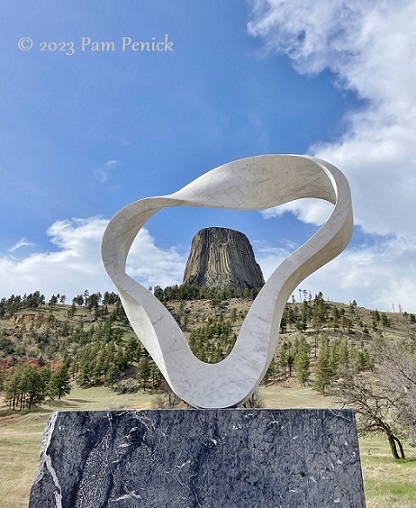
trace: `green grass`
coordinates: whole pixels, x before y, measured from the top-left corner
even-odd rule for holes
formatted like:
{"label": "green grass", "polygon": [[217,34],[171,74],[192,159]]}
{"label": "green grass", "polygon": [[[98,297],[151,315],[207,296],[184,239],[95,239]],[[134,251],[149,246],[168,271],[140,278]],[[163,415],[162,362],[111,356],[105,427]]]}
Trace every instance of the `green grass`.
{"label": "green grass", "polygon": [[79,388],[74,388],[68,396],[59,401],[44,405],[36,411],[24,414],[3,409],[0,413],[0,429],[0,508],[10,508],[27,507],[30,489],[38,467],[40,450],[44,428],[52,410],[87,410],[137,408],[143,408],[150,407],[154,394],[149,393],[129,394],[118,395],[109,389],[100,387],[83,390]]}
{"label": "green grass", "polygon": [[0,508],[13,508],[27,506],[29,490],[37,468],[41,441],[48,413],[32,413],[27,415],[0,418]]}
{"label": "green grass", "polygon": [[300,387],[298,383],[293,379],[278,385],[261,386],[259,392],[263,402],[264,407],[269,408],[308,408],[312,409],[329,408],[333,408],[340,407],[329,397],[324,396],[313,390],[311,386]]}
{"label": "green grass", "polygon": [[[60,401],[45,405],[35,412],[23,414],[3,410],[0,422],[0,508],[12,508],[27,507],[30,488],[37,470],[41,443],[44,429],[48,416],[52,410],[87,410],[137,408],[149,408],[154,394],[149,393],[128,394],[118,395],[106,388],[92,388],[84,390],[75,387],[69,395]],[[407,447],[408,461],[395,461],[391,456],[387,441],[380,436],[360,440],[361,457],[366,497],[367,508],[416,508],[416,450]],[[330,398],[321,396],[308,387],[300,388],[295,384],[285,383],[284,386],[261,387],[260,391],[265,407],[296,408],[306,407],[313,408],[336,407]]]}
{"label": "green grass", "polygon": [[57,400],[43,406],[44,410],[96,410],[134,408],[150,408],[152,399],[156,396],[150,391],[136,393],[118,394],[108,388],[102,387],[95,387],[87,389],[83,389],[76,387],[71,390],[70,394],[61,400]]}
{"label": "green grass", "polygon": [[[408,459],[404,461],[393,460],[387,440],[382,436],[360,438],[359,443],[367,508],[416,508],[416,449],[405,447]],[[279,386],[273,385],[260,388],[260,394],[265,407],[294,408],[317,408],[338,407],[330,397],[325,397],[308,387],[301,387],[292,381]]]}
{"label": "green grass", "polygon": [[391,455],[389,446],[386,439],[381,436],[377,436],[360,440],[361,459],[367,504],[367,508],[416,508],[416,451],[409,447],[405,447],[408,459],[400,461],[394,459]]}

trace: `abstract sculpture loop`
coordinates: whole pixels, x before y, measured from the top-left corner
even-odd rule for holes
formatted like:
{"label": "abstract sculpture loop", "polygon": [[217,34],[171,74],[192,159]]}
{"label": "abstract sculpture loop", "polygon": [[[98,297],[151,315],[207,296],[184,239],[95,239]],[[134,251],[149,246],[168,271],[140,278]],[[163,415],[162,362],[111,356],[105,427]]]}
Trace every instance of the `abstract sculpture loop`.
{"label": "abstract sculpture loop", "polygon": [[[263,377],[275,353],[281,319],[287,300],[301,281],[343,251],[349,242],[353,228],[351,197],[347,180],[336,167],[320,159],[295,155],[266,155],[237,160],[211,170],[175,193],[170,195],[142,199],[127,206],[117,213],[107,226],[102,243],[102,254],[105,267],[118,290],[125,310],[134,330],[156,363],[174,392],[191,405],[202,408],[222,408],[240,406],[253,392]],[[234,347],[228,357],[216,364],[207,364],[196,358],[172,315],[152,293],[125,273],[126,261],[132,242],[146,221],[162,208],[180,206],[251,210],[265,209],[305,197],[320,198],[335,205],[330,217],[314,236],[282,262],[266,282],[253,303],[245,319]]]}

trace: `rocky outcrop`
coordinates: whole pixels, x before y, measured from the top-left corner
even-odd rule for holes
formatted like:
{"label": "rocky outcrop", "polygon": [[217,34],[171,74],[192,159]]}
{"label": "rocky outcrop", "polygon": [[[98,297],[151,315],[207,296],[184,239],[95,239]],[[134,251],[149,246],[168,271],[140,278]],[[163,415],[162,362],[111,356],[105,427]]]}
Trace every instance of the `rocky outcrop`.
{"label": "rocky outcrop", "polygon": [[42,324],[44,323],[53,324],[56,322],[56,318],[53,314],[34,313],[29,314],[21,314],[14,316],[10,319],[13,320],[16,325],[20,326],[24,326],[28,324]]}
{"label": "rocky outcrop", "polygon": [[234,288],[243,289],[260,288],[264,283],[264,278],[260,268],[256,261],[252,247],[246,236],[242,233],[231,229],[216,227],[210,227],[199,231],[192,240],[191,251],[186,265],[183,283],[222,289]]}

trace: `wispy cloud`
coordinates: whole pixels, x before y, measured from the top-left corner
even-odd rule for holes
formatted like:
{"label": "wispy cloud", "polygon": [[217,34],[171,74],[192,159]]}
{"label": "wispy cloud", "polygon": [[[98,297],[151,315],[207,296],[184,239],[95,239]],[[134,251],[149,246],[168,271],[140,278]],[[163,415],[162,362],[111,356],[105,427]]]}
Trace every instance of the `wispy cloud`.
{"label": "wispy cloud", "polygon": [[94,177],[102,184],[106,183],[109,179],[111,173],[123,166],[123,162],[116,160],[109,160],[100,167],[94,170]]}
{"label": "wispy cloud", "polygon": [[13,253],[22,247],[28,246],[32,246],[36,245],[25,238],[21,238],[18,242],[8,249],[9,254],[10,253]]}
{"label": "wispy cloud", "polygon": [[[349,289],[353,298],[362,299],[363,304],[389,309],[393,303],[416,310],[413,296],[416,292],[416,262],[414,238],[414,218],[416,214],[416,145],[413,138],[416,128],[416,40],[414,36],[414,21],[416,17],[416,0],[406,0],[398,4],[384,0],[318,0],[311,2],[304,0],[250,0],[251,20],[248,26],[248,33],[263,40],[262,55],[287,54],[297,72],[315,74],[327,69],[333,72],[339,87],[355,91],[364,104],[359,110],[351,111],[345,121],[346,129],[343,136],[335,142],[318,144],[309,148],[310,153],[334,163],[347,175],[352,189],[355,223],[361,226],[364,232],[385,235],[385,241],[374,247],[345,253],[310,279],[318,283],[323,282],[323,277],[338,281],[339,298],[347,298],[345,290]],[[292,204],[283,210],[290,211],[303,221],[317,224],[321,215],[320,205],[310,205]]]}
{"label": "wispy cloud", "polygon": [[[399,6],[385,0],[345,1],[319,0],[311,3],[306,0],[252,0],[252,18],[248,28],[250,34],[262,38],[264,42],[263,50],[271,53],[287,53],[298,71],[304,73],[317,73],[328,67],[338,79],[338,86],[353,90],[367,103],[358,111],[349,112],[345,135],[334,143],[322,143],[310,148],[310,153],[326,159],[337,165],[346,173],[352,188],[356,222],[366,231],[382,234],[414,234],[414,190],[416,186],[416,147],[414,140],[416,121],[416,67],[413,63],[416,49],[413,26],[416,15],[416,2],[412,0],[401,2]],[[314,212],[302,215],[298,206],[295,211],[304,220],[313,222]]]}

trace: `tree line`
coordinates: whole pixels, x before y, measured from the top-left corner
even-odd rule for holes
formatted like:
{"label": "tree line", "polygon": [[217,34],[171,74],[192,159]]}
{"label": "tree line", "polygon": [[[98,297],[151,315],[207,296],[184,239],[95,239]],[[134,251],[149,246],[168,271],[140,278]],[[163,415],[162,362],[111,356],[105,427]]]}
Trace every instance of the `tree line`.
{"label": "tree line", "polygon": [[6,386],[5,400],[11,409],[17,409],[21,410],[25,409],[29,410],[45,401],[47,397],[59,399],[70,392],[70,384],[67,366],[63,365],[52,372],[50,365],[40,367],[29,364],[24,365],[18,365],[14,370]]}
{"label": "tree line", "polygon": [[[274,383],[293,378],[301,385],[310,385],[320,393],[333,395],[356,409],[360,432],[383,432],[388,438],[394,458],[404,458],[402,441],[405,433],[416,429],[416,335],[414,331],[416,320],[414,314],[402,313],[402,320],[407,329],[404,339],[388,339],[383,338],[383,332],[391,326],[391,316],[377,310],[367,312],[365,320],[355,301],[347,305],[337,305],[324,300],[322,292],[313,297],[303,291],[300,303],[293,298],[285,307],[279,330],[284,334],[264,379],[263,383]],[[130,389],[161,390],[165,385],[160,371],[132,331],[118,295],[110,292],[90,294],[87,290],[72,299],[71,305],[66,305],[68,320],[47,323],[41,328],[33,325],[25,332],[13,330],[19,341],[12,341],[4,330],[0,330],[0,348],[15,366],[5,380],[4,371],[0,370],[0,389],[5,389],[7,402],[13,409],[30,409],[41,403],[48,397],[62,397],[75,381],[82,387],[104,385],[119,390]],[[179,300],[179,311],[173,312],[174,317],[187,333],[191,349],[202,361],[215,363],[226,357],[233,347],[236,339],[235,323],[244,316],[234,308],[225,313],[230,298],[254,298],[256,291],[217,291],[188,285],[154,289],[154,295],[166,305]],[[7,318],[22,310],[54,309],[66,301],[66,297],[58,293],[47,300],[39,291],[22,297],[13,295],[0,301],[0,317]],[[205,324],[193,325],[189,331],[188,313],[182,302],[201,298],[210,300],[210,316]],[[26,337],[31,349],[41,351],[39,366],[26,363],[31,354],[24,342]],[[56,372],[51,367],[59,359],[63,364]]]}
{"label": "tree line", "polygon": [[234,298],[241,298],[254,300],[261,288],[229,288],[221,290],[215,288],[204,286],[199,286],[192,284],[184,284],[180,285],[167,286],[163,289],[158,285],[154,289],[150,288],[148,289],[153,291],[154,296],[164,303],[171,301],[208,300],[213,300],[218,302]]}
{"label": "tree line", "polygon": [[[58,304],[63,305],[66,303],[67,299],[66,295],[58,293],[52,295],[47,302],[45,296],[38,290],[33,293],[21,295],[12,295],[8,298],[3,297],[0,301],[0,319],[9,318],[20,310],[36,310],[46,305],[50,309],[54,309]],[[100,292],[90,294],[86,289],[84,292],[72,298],[72,305],[76,307],[84,306],[90,310],[101,305],[105,306],[115,304],[121,300],[116,293],[106,291],[102,296]]]}

